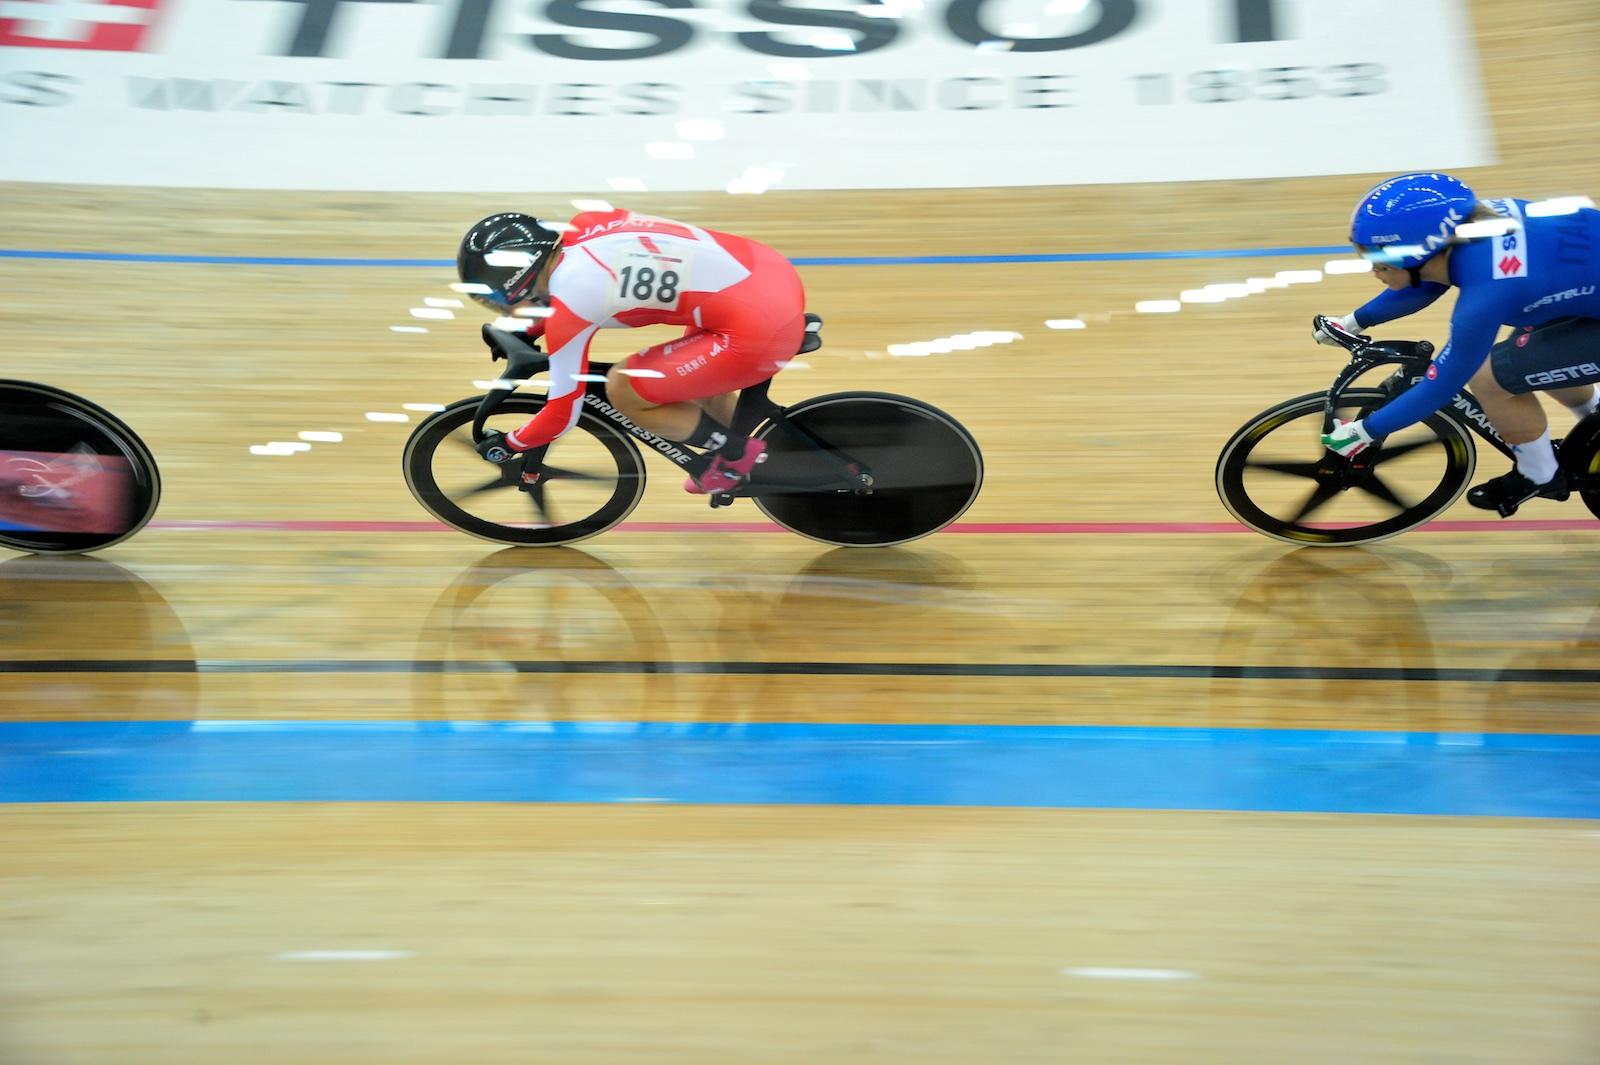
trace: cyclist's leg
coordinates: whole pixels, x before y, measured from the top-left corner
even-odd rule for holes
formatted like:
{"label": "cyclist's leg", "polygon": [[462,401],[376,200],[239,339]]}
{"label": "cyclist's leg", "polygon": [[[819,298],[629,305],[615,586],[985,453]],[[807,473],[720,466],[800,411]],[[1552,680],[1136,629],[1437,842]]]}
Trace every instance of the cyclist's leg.
{"label": "cyclist's leg", "polygon": [[1534,393],[1534,387],[1523,380],[1524,355],[1534,331],[1523,329],[1491,349],[1490,355],[1469,382],[1469,386],[1482,405],[1492,424],[1506,442],[1514,446],[1535,440],[1548,430],[1548,421],[1543,407]]}
{"label": "cyclist's leg", "polygon": [[706,417],[719,424],[731,426],[734,412],[739,394],[738,390],[703,398],[695,401]]}
{"label": "cyclist's leg", "polygon": [[765,444],[736,435],[730,427],[739,391],[768,379],[775,369],[761,354],[767,345],[750,344],[740,336],[708,332],[693,335],[636,354],[612,371],[613,398],[623,411],[637,423],[661,434],[708,451],[706,466],[692,469],[685,490],[697,493],[728,491],[745,479],[763,456]]}
{"label": "cyclist's leg", "polygon": [[1548,394],[1572,412],[1575,417],[1582,417],[1600,408],[1600,385],[1583,385],[1572,388],[1551,389]]}
{"label": "cyclist's leg", "polygon": [[618,407],[638,424],[674,439],[687,440],[698,432],[703,417],[726,428],[732,416],[738,391],[772,378],[794,355],[804,338],[805,326],[802,309],[774,323],[769,313],[737,313],[745,308],[722,303],[718,330],[693,331],[678,339],[639,352],[612,368],[607,387]]}
{"label": "cyclist's leg", "polygon": [[1514,444],[1534,439],[1547,430],[1548,420],[1534,393],[1542,390],[1581,416],[1593,407],[1595,392],[1593,382],[1600,382],[1600,319],[1567,318],[1521,329],[1493,348],[1489,359],[1473,379],[1472,387],[1493,423],[1507,441]]}
{"label": "cyclist's leg", "polygon": [[1562,378],[1586,383],[1544,389],[1553,398],[1564,406],[1576,417],[1581,418],[1600,408],[1600,386],[1587,382],[1600,381],[1600,320],[1585,318],[1573,318],[1556,321],[1531,330],[1529,347],[1537,348],[1537,358],[1562,372]]}
{"label": "cyclist's leg", "polygon": [[608,393],[615,405],[633,421],[663,436],[703,447],[720,446],[703,442],[708,426],[727,438],[740,390],[765,380],[777,372],[777,367],[760,356],[767,342],[753,343],[746,337],[725,333],[699,332],[637,353],[613,367],[608,378]]}
{"label": "cyclist's leg", "polygon": [[1593,383],[1600,380],[1600,319],[1569,318],[1521,329],[1491,350],[1490,357],[1473,377],[1472,386],[1488,417],[1516,454],[1515,468],[1510,473],[1475,487],[1467,496],[1471,504],[1509,515],[1523,502],[1536,495],[1562,499],[1568,496],[1551,441],[1546,413],[1535,392],[1552,390],[1568,406],[1578,406],[1590,400]]}
{"label": "cyclist's leg", "polygon": [[637,424],[670,440],[689,442],[713,403],[722,398],[717,394],[694,395],[683,387],[683,379],[691,367],[721,356],[727,349],[728,337],[696,330],[676,340],[646,349],[613,366],[607,378],[607,393],[614,405]]}
{"label": "cyclist's leg", "polygon": [[729,432],[739,391],[770,379],[796,355],[805,337],[804,290],[798,274],[787,260],[767,247],[750,241],[747,246],[749,277],[727,289],[707,296],[695,309],[694,320],[702,327],[673,341],[637,353],[613,369],[609,381],[615,383],[618,403],[638,424],[692,444],[713,445],[719,459],[740,460],[746,440]]}
{"label": "cyclist's leg", "polygon": [[[697,400],[705,417],[700,429],[731,426],[737,417],[737,402],[740,391],[771,379],[795,357],[806,337],[804,286],[792,263],[772,249],[755,241],[745,241],[738,256],[751,272],[743,281],[710,296],[697,308],[695,321],[724,339],[726,346],[721,352],[710,350],[707,358],[677,358],[673,370],[683,396]],[[747,426],[723,449],[731,457],[738,457],[744,432],[754,427]],[[662,382],[650,381],[650,388],[660,387]]]}

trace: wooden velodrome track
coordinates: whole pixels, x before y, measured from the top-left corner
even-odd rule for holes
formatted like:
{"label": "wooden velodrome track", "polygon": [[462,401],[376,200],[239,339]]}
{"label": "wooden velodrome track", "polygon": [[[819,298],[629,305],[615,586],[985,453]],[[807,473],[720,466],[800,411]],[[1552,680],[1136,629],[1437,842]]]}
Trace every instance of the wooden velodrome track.
{"label": "wooden velodrome track", "polygon": [[[60,384],[112,407],[147,438],[167,486],[157,524],[95,559],[0,561],[0,724],[42,728],[0,767],[0,1061],[11,1063],[622,1062],[1591,1063],[1600,1059],[1600,779],[1593,737],[1600,732],[1600,528],[1578,506],[1543,503],[1492,527],[1462,505],[1444,525],[1364,550],[1300,551],[1231,528],[1211,485],[1217,447],[1245,417],[1281,398],[1326,387],[1338,357],[1308,341],[1311,314],[1347,311],[1373,292],[1371,278],[1343,276],[1168,316],[1133,315],[1133,303],[1333,256],[1100,262],[807,266],[802,272],[829,345],[778,380],[778,399],[856,387],[911,393],[961,417],[984,445],[989,480],[961,529],[895,551],[838,551],[780,533],[718,527],[758,514],[704,509],[661,466],[632,525],[570,550],[511,551],[429,527],[398,474],[407,425],[366,422],[364,413],[461,398],[488,369],[470,314],[418,336],[390,333],[426,295],[447,295],[448,270],[0,259],[4,375]],[[626,205],[756,236],[796,258],[1336,246],[1352,201],[1377,175],[1298,180],[1015,190],[644,197]],[[444,259],[465,223],[501,205],[470,195],[259,194],[7,185],[0,201],[6,248],[186,255]],[[1489,194],[1599,193],[1600,14],[1589,0],[1516,5],[1472,3],[1500,165],[1466,176]],[[1013,344],[926,358],[889,358],[888,345],[978,329],[1018,331]],[[287,458],[251,456],[249,445],[336,429],[346,441]],[[1438,310],[1383,334],[1443,339]],[[88,749],[46,731],[75,722],[104,722]],[[1015,725],[988,762],[974,729]],[[611,333],[596,350],[620,355],[639,337]],[[1087,330],[1052,332],[1043,320],[1074,315]],[[553,213],[564,197],[508,206]]]}

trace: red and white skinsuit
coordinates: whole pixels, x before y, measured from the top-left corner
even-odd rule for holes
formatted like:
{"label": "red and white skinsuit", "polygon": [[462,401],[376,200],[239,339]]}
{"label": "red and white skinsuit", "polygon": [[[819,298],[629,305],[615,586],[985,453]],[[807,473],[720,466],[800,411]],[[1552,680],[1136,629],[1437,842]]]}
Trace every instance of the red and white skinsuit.
{"label": "red and white skinsuit", "polygon": [[548,283],[552,315],[535,321],[527,336],[543,336],[550,364],[547,406],[506,440],[519,451],[551,442],[577,423],[584,389],[577,376],[587,372],[589,344],[598,329],[666,324],[685,326],[684,337],[637,352],[622,364],[632,370],[652,370],[662,375],[630,375],[630,384],[649,404],[660,405],[715,396],[754,385],[773,376],[796,354],[804,337],[804,291],[797,272],[783,256],[755,241],[675,221],[620,211],[579,213],[562,236],[562,252]]}

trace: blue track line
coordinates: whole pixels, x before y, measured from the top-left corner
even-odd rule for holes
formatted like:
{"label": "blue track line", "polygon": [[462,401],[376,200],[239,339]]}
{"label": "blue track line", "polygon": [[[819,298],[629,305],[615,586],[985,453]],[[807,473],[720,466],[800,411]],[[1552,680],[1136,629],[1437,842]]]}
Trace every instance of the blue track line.
{"label": "blue track line", "polygon": [[876,805],[1159,809],[1600,818],[1600,736],[1064,726],[968,726],[792,723],[386,721],[0,722],[0,802],[231,801],[365,801]]}
{"label": "blue track line", "polygon": [[[1270,248],[1026,254],[1004,255],[966,255],[797,257],[791,260],[797,266],[864,266],[1071,263],[1286,257],[1345,254],[1351,250],[1345,245]],[[0,259],[14,259],[194,265],[239,265],[309,267],[454,269],[453,259],[249,256],[15,249],[0,249]]]}

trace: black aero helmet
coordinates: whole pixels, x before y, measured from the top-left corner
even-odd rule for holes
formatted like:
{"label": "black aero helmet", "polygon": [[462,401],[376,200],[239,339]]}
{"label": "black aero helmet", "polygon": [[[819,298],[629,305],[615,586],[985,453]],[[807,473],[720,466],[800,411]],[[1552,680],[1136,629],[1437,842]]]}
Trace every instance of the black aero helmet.
{"label": "black aero helmet", "polygon": [[484,218],[471,227],[460,242],[457,258],[458,275],[463,285],[474,286],[466,292],[476,301],[498,312],[504,312],[509,306],[528,298],[545,266],[560,247],[560,235],[530,215],[516,212],[502,212]]}

